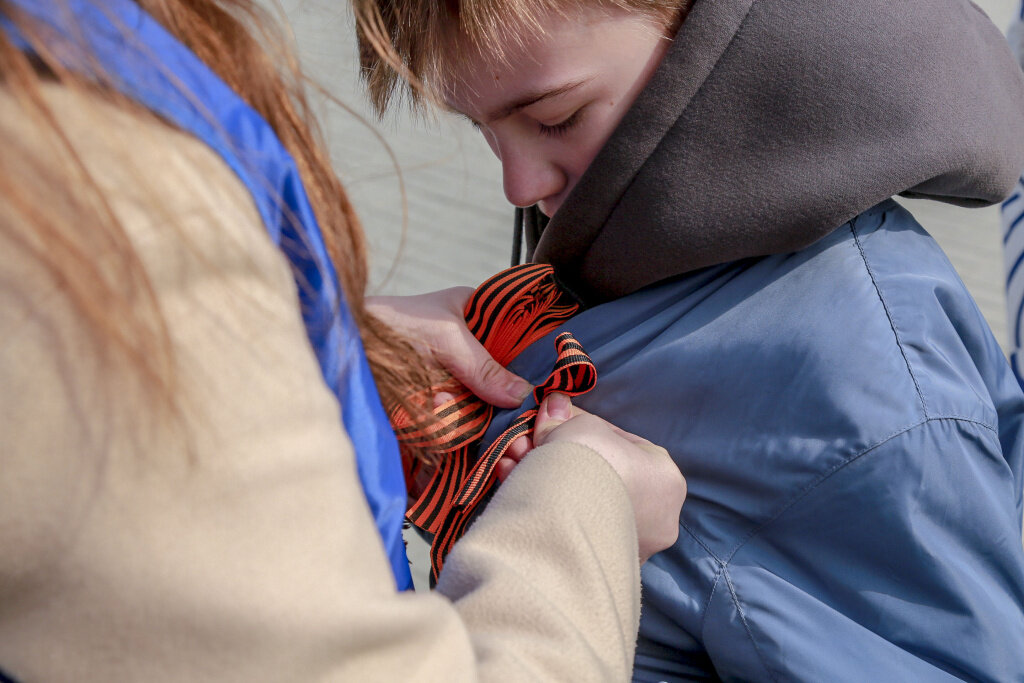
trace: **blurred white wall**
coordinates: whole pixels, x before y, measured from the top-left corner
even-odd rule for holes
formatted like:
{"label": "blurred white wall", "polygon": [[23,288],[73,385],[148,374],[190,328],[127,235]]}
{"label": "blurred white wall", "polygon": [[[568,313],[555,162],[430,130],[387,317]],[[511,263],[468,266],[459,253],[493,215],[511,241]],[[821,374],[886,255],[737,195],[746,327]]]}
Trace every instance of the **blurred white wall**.
{"label": "blurred white wall", "polygon": [[[304,66],[313,77],[353,110],[349,113],[335,106],[324,107],[324,119],[334,162],[358,210],[371,243],[372,287],[375,293],[417,293],[459,284],[474,285],[508,265],[511,244],[512,210],[502,194],[500,166],[478,133],[453,117],[443,117],[433,122],[414,121],[406,112],[378,123],[367,104],[358,80],[358,65],[352,18],[345,0],[283,0],[283,5],[292,24]],[[408,208],[408,225],[402,242],[402,195],[395,167],[383,142],[374,135],[376,129],[396,156],[404,178]],[[385,280],[392,266],[396,266],[393,276]]]}

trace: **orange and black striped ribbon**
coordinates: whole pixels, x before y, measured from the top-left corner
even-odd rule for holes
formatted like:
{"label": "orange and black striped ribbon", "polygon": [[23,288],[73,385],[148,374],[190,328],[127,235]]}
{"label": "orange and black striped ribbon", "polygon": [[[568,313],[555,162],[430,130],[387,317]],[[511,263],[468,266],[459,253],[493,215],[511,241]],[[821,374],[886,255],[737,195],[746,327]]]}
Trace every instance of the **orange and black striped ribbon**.
{"label": "orange and black striped ribbon", "polygon": [[[434,409],[436,421],[425,428],[412,423],[402,409],[393,409],[390,420],[402,445],[419,449],[428,448],[442,458],[423,493],[416,498],[406,515],[410,522],[433,536],[430,553],[432,576],[436,580],[449,550],[465,531],[477,507],[494,485],[496,464],[516,439],[532,433],[537,410],[533,408],[520,415],[474,463],[471,456],[492,421],[493,409],[456,381],[427,390],[420,398],[426,402],[437,392],[451,393],[454,397]],[[526,264],[505,270],[482,284],[468,300],[464,313],[469,329],[499,363],[506,365],[533,342],[549,333],[578,312],[579,305],[559,288],[550,265]],[[596,370],[592,361],[572,335],[566,332],[558,335],[555,342],[557,357],[554,368],[545,382],[533,389],[538,406],[552,390],[574,396],[590,391],[596,381]],[[409,481],[416,475],[414,464]]]}

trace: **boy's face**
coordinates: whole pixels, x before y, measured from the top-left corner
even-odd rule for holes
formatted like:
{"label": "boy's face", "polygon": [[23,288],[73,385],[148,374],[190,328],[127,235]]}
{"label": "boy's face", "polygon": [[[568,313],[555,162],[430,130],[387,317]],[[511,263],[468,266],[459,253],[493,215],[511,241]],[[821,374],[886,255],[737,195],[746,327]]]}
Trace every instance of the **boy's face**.
{"label": "boy's face", "polygon": [[552,217],[615,128],[658,65],[669,44],[659,20],[641,13],[599,7],[564,16],[548,15],[543,36],[529,36],[521,47],[509,39],[504,63],[478,55],[461,61],[447,90],[447,105],[474,121],[502,164],[504,189],[508,201],[517,206],[538,205],[543,213]]}

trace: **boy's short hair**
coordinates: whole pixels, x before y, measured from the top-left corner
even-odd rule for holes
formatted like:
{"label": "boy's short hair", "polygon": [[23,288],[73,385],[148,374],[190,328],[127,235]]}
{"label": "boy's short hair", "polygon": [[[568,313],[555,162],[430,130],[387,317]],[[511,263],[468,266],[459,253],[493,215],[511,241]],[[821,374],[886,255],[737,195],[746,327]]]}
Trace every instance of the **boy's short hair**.
{"label": "boy's short hair", "polygon": [[378,114],[384,113],[396,94],[405,95],[414,108],[422,107],[426,100],[438,100],[441,89],[457,60],[473,54],[485,55],[499,61],[504,58],[505,46],[525,43],[526,38],[544,34],[543,18],[550,13],[568,15],[577,10],[599,7],[647,13],[662,22],[668,35],[673,35],[694,0],[352,0],[356,19],[362,77],[366,82],[370,98]]}

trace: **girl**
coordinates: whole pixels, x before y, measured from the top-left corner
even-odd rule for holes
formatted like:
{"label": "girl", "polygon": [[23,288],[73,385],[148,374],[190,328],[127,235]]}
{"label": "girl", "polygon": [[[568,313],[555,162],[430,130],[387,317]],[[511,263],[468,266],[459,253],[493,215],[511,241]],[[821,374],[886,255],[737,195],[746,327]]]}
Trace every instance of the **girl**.
{"label": "girl", "polygon": [[[297,74],[281,69],[290,59],[252,4],[243,0],[63,1],[0,1],[0,427],[0,679],[25,681],[500,680],[575,678],[621,680],[629,676],[638,615],[638,559],[672,543],[685,485],[664,451],[587,415],[572,417],[565,397],[546,402],[536,441],[488,512],[452,553],[435,595],[399,594],[408,581],[399,528],[406,501],[397,450],[363,352],[363,338],[384,398],[393,402],[426,373],[408,346],[365,311],[365,263],[360,229],[308,117]],[[664,511],[643,501],[652,486],[676,509]]]}

